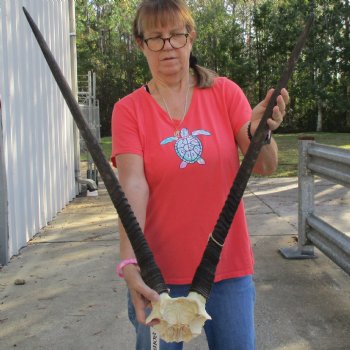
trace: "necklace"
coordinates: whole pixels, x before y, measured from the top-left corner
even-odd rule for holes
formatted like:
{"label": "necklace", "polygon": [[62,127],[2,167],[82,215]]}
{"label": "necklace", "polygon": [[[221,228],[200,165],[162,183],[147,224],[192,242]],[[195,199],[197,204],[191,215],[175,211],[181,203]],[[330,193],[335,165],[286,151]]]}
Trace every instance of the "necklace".
{"label": "necklace", "polygon": [[169,109],[166,102],[159,89],[158,90],[158,86],[156,84],[156,88],[160,96],[165,107],[167,113],[169,117],[173,124],[175,130],[174,131],[174,136],[178,138],[180,133],[179,128],[183,121],[185,117],[187,110],[188,98],[190,86],[190,84],[188,84],[188,86],[186,94],[184,110],[182,118],[180,120],[176,127],[175,125],[175,121],[172,117],[169,111]]}

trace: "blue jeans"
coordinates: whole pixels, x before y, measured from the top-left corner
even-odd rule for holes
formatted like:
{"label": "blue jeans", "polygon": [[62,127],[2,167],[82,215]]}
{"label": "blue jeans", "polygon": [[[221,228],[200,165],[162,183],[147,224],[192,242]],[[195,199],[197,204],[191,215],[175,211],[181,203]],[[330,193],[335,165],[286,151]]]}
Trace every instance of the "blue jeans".
{"label": "blue jeans", "polygon": [[[204,328],[208,342],[209,350],[255,350],[255,344],[254,310],[255,298],[255,287],[251,276],[245,276],[221,281],[214,284],[212,288],[211,293],[206,305],[206,310],[212,318],[205,323]],[[135,311],[129,296],[128,301],[128,306],[129,318],[136,330],[136,350],[151,350],[151,335],[150,328],[137,322]],[[188,285],[169,285],[171,297],[187,296],[189,287]],[[183,350],[183,343],[167,343],[161,339],[160,344],[160,350]]]}

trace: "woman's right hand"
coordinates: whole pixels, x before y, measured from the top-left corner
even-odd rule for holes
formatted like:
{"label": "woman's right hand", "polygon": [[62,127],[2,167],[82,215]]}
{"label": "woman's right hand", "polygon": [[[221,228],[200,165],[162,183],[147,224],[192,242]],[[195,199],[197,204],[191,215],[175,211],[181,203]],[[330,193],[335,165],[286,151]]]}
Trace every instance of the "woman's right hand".
{"label": "woman's right hand", "polygon": [[[157,302],[159,299],[159,294],[155,291],[147,286],[141,278],[139,267],[131,264],[124,267],[123,270],[124,278],[128,286],[131,297],[131,299],[135,309],[137,319],[139,323],[146,324],[146,308],[151,308],[151,302]],[[157,321],[153,321],[146,325],[152,326],[158,323]]]}

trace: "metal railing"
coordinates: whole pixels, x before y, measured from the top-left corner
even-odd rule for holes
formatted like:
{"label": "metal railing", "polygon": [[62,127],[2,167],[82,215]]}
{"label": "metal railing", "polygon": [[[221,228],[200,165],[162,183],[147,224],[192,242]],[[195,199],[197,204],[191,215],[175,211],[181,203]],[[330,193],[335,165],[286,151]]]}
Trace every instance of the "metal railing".
{"label": "metal railing", "polygon": [[314,247],[315,246],[345,271],[350,275],[350,238],[342,232],[333,227],[314,214],[315,202],[314,204],[315,190],[314,176],[315,175],[346,187],[350,187],[350,151],[343,149],[319,144],[315,143],[314,138],[301,138],[299,141],[299,159],[298,182],[299,205],[298,208],[298,243],[297,247],[293,247],[280,249],[280,251],[285,258],[292,259],[300,259],[315,258]]}

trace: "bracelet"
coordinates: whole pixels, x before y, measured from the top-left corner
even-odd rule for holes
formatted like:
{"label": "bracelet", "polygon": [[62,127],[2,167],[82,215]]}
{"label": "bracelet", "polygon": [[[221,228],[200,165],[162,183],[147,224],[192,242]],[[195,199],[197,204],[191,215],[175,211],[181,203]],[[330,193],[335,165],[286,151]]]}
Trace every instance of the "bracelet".
{"label": "bracelet", "polygon": [[213,239],[211,240],[221,248],[224,246],[224,245],[220,243],[215,239],[214,238],[212,234],[212,232],[209,237],[209,239]]}
{"label": "bracelet", "polygon": [[[263,144],[266,145],[266,144],[270,144],[271,142],[272,133],[270,129],[269,129],[266,135],[266,137]],[[251,122],[248,123],[247,131],[248,137],[251,142],[253,135],[252,137],[251,130]]]}
{"label": "bracelet", "polygon": [[138,265],[136,264],[138,264],[136,259],[134,258],[128,258],[130,259],[125,259],[120,262],[116,267],[116,272],[119,277],[123,278],[124,276],[123,272],[122,274],[122,269],[126,266],[132,264]]}
{"label": "bracelet", "polygon": [[247,130],[247,134],[250,141],[251,141],[253,136],[252,137],[251,130],[251,122],[249,122],[248,125]]}

